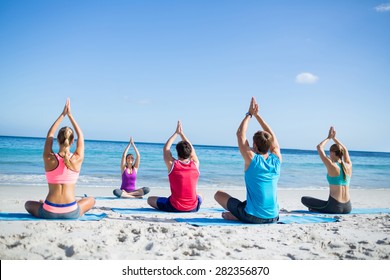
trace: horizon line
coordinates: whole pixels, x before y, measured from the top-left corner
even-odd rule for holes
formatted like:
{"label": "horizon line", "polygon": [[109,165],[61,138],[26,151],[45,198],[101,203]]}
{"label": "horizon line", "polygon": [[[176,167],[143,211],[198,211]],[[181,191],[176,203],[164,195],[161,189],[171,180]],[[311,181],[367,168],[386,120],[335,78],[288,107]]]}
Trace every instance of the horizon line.
{"label": "horizon line", "polygon": [[[193,144],[194,146],[205,147],[219,147],[234,148],[238,148],[238,146],[226,145],[201,144]],[[91,139],[85,139],[85,141],[107,142],[109,142],[128,143],[128,141],[118,140],[111,140]],[[27,136],[6,135],[0,135],[0,137],[4,137],[31,138],[40,139],[44,139],[47,137]],[[374,153],[387,153],[389,154],[390,152],[384,151],[378,151],[358,150],[349,150],[349,152],[353,152]],[[281,148],[281,150],[287,150],[306,151],[310,151],[317,152],[315,151],[317,150],[313,149],[291,148]],[[160,142],[151,142],[135,141],[135,143],[144,144],[164,145],[166,143]]]}

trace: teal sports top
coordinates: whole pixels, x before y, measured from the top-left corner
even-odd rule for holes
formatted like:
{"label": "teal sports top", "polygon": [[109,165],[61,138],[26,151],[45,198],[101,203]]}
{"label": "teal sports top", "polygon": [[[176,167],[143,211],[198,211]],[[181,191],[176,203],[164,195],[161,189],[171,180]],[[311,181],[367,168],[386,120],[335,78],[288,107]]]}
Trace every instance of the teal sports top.
{"label": "teal sports top", "polygon": [[339,176],[332,177],[332,176],[327,175],[327,179],[329,184],[331,185],[344,186],[349,186],[350,182],[350,176],[346,175],[346,179],[344,181],[344,172],[342,168],[340,163],[337,163],[340,169],[340,172]]}
{"label": "teal sports top", "polygon": [[245,173],[245,180],[247,191],[247,202],[245,210],[248,214],[261,218],[266,219],[278,217],[279,213],[279,208],[277,198],[277,186],[280,175],[281,162],[277,156],[271,153],[266,160],[260,155],[256,153]]}

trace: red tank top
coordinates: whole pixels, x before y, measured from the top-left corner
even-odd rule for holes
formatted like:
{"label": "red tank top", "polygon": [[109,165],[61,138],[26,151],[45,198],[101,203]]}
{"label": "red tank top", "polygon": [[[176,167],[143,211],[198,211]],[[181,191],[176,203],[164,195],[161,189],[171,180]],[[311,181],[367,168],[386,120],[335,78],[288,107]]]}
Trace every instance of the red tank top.
{"label": "red tank top", "polygon": [[194,161],[190,161],[186,163],[176,160],[173,165],[172,169],[168,175],[171,191],[170,202],[174,208],[180,211],[190,211],[196,208],[198,201],[196,190],[196,186],[198,181],[199,175],[199,171]]}

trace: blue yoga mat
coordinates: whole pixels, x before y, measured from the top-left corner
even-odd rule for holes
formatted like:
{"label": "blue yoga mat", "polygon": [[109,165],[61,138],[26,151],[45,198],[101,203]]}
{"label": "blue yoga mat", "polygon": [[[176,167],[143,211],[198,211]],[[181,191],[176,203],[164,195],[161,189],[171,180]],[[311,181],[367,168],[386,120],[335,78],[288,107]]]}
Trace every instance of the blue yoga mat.
{"label": "blue yoga mat", "polygon": [[176,214],[180,214],[193,213],[191,214],[198,213],[221,213],[225,211],[227,211],[221,208],[200,208],[198,212],[166,212],[162,211],[152,208],[111,208],[112,211],[123,214],[165,214],[169,213]]}
{"label": "blue yoga mat", "polygon": [[[101,197],[94,197],[95,200],[146,200],[146,198],[121,198],[114,196],[103,196]],[[86,194],[84,194],[84,197],[90,197]]]}
{"label": "blue yoga mat", "polygon": [[[176,218],[175,221],[189,224],[195,226],[264,226],[270,224],[250,224],[237,221],[226,220],[221,218]],[[324,223],[337,222],[338,220],[334,218],[317,216],[305,216],[289,215],[287,216],[281,216],[277,224],[292,224],[294,223],[299,224],[320,223]]]}
{"label": "blue yoga mat", "polygon": [[94,197],[96,201],[97,200],[146,200],[146,198],[124,198],[120,197],[122,198],[114,197]]}
{"label": "blue yoga mat", "polygon": [[97,200],[118,200],[121,198],[115,197],[94,197],[96,201]]}
{"label": "blue yoga mat", "polygon": [[38,218],[27,213],[9,213],[4,212],[0,213],[0,221],[38,221],[43,220],[64,221],[98,221],[106,217],[108,215],[105,213],[101,213],[97,214],[87,213],[85,214],[81,217],[77,219],[46,219]]}
{"label": "blue yoga mat", "polygon": [[303,214],[322,215],[342,215],[361,214],[377,214],[390,213],[390,208],[358,208],[354,209],[354,207],[351,212],[347,214],[338,214],[313,212],[306,210],[293,210],[288,212],[288,213],[299,214]]}

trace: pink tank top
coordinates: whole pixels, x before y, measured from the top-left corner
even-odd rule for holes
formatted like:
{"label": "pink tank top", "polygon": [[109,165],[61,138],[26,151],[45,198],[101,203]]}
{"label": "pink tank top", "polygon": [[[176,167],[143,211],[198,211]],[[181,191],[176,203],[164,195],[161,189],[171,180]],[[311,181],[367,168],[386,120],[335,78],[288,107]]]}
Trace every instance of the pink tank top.
{"label": "pink tank top", "polygon": [[198,181],[199,175],[199,171],[197,165],[192,161],[186,163],[176,160],[173,165],[172,169],[168,175],[171,191],[170,202],[174,208],[180,211],[190,211],[197,207],[198,200],[196,190],[196,186]]}
{"label": "pink tank top", "polygon": [[128,168],[126,168],[122,174],[122,180],[121,189],[127,191],[125,192],[130,192],[135,190],[136,175],[137,175],[135,170],[133,167],[131,175],[128,172]]}
{"label": "pink tank top", "polygon": [[56,168],[54,170],[50,171],[46,171],[46,175],[47,181],[50,184],[75,184],[77,181],[80,173],[67,168],[62,157],[57,154],[55,154],[56,158],[57,158],[58,164]]}

